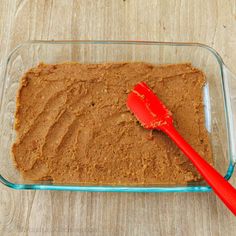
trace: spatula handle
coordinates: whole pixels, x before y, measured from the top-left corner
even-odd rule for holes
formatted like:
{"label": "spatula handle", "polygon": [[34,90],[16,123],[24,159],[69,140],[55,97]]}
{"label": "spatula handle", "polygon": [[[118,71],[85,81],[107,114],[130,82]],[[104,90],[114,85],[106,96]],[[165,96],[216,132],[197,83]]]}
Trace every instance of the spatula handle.
{"label": "spatula handle", "polygon": [[161,128],[177,145],[182,151],[192,162],[203,177],[212,188],[214,191],[225,204],[232,212],[235,216],[236,214],[236,191],[232,185],[223,177],[209,164],[191,147],[177,131],[174,127],[173,125],[166,125]]}

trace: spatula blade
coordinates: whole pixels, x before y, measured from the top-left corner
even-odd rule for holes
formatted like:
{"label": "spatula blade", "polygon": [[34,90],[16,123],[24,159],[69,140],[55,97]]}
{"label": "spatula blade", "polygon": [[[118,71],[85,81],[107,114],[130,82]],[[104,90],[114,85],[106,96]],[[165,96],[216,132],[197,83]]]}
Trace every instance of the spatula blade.
{"label": "spatula blade", "polygon": [[127,106],[140,122],[142,126],[148,129],[160,129],[165,125],[173,123],[173,121],[171,113],[160,100],[147,85],[146,83],[142,82],[141,82],[135,86],[133,90],[128,96],[127,102]]}

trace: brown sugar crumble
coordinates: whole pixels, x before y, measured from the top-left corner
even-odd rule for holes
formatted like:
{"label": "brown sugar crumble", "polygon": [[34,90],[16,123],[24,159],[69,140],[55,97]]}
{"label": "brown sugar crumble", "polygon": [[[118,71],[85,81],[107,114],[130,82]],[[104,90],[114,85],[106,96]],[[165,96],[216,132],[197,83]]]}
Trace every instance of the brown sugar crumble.
{"label": "brown sugar crumble", "polygon": [[212,153],[207,131],[204,124],[204,114],[202,93],[205,80],[203,72],[195,68],[190,64],[155,65],[146,63],[138,62],[94,64],[71,63],[58,64],[40,64],[36,67],[29,70],[22,78],[17,98],[15,118],[15,126],[17,138],[12,148],[13,155],[16,166],[25,178],[31,180],[50,180],[56,183],[70,183],[98,185],[140,185],[153,186],[161,184],[184,184],[202,180],[195,168],[170,139],[163,132],[145,130],[127,108],[126,103],[127,95],[138,82],[145,81],[173,114],[174,124],[176,128],[180,133],[197,151],[203,158],[212,164]]}

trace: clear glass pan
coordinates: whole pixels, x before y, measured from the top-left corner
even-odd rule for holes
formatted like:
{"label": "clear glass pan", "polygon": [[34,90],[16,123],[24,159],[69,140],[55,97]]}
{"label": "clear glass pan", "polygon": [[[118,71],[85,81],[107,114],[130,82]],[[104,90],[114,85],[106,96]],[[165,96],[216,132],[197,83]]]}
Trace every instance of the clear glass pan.
{"label": "clear glass pan", "polygon": [[1,152],[0,161],[0,181],[9,187],[17,189],[65,190],[76,191],[137,192],[202,192],[211,191],[211,188],[203,183],[200,185],[185,185],[181,186],[171,185],[161,185],[153,187],[108,186],[83,186],[67,184],[60,185],[45,181],[39,181],[31,182],[23,179],[19,173],[15,168],[11,156],[11,146],[15,139],[15,132],[13,128],[15,107],[15,101],[20,79],[23,73],[40,62],[51,63],[59,63],[67,61],[76,61],[82,63],[95,63],[110,62],[133,61],[140,61],[158,64],[164,64],[190,62],[196,67],[202,70],[206,75],[207,82],[204,88],[205,118],[205,123],[210,135],[210,139],[213,151],[214,165],[217,170],[229,180],[233,172],[236,158],[235,153],[235,136],[234,127],[236,112],[236,79],[223,63],[222,59],[215,50],[205,45],[196,43],[177,43],[155,42],[133,41],[28,41],[15,48],[6,59],[3,64],[1,77],[3,85],[0,92],[0,148]]}

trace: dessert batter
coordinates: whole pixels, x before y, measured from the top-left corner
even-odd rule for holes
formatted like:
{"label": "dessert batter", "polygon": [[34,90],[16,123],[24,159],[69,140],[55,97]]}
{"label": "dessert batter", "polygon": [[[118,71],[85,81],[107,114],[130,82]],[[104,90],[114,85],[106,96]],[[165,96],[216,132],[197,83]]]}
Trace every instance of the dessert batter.
{"label": "dessert batter", "polygon": [[51,64],[40,64],[36,67],[29,70],[22,78],[17,99],[17,105],[15,117],[15,128],[17,132],[17,139],[13,146],[12,150],[16,166],[27,180],[50,180],[57,183],[97,184],[104,185],[139,185],[182,184],[202,180],[195,168],[170,139],[161,132],[144,130],[127,108],[126,103],[127,95],[138,82],[145,81],[172,113],[176,128],[180,133],[208,162],[212,163],[212,155],[207,131],[204,125],[204,114],[202,93],[205,80],[204,73],[188,64],[156,65],[138,62],[132,63],[126,63],[84,64],[75,63]]}

